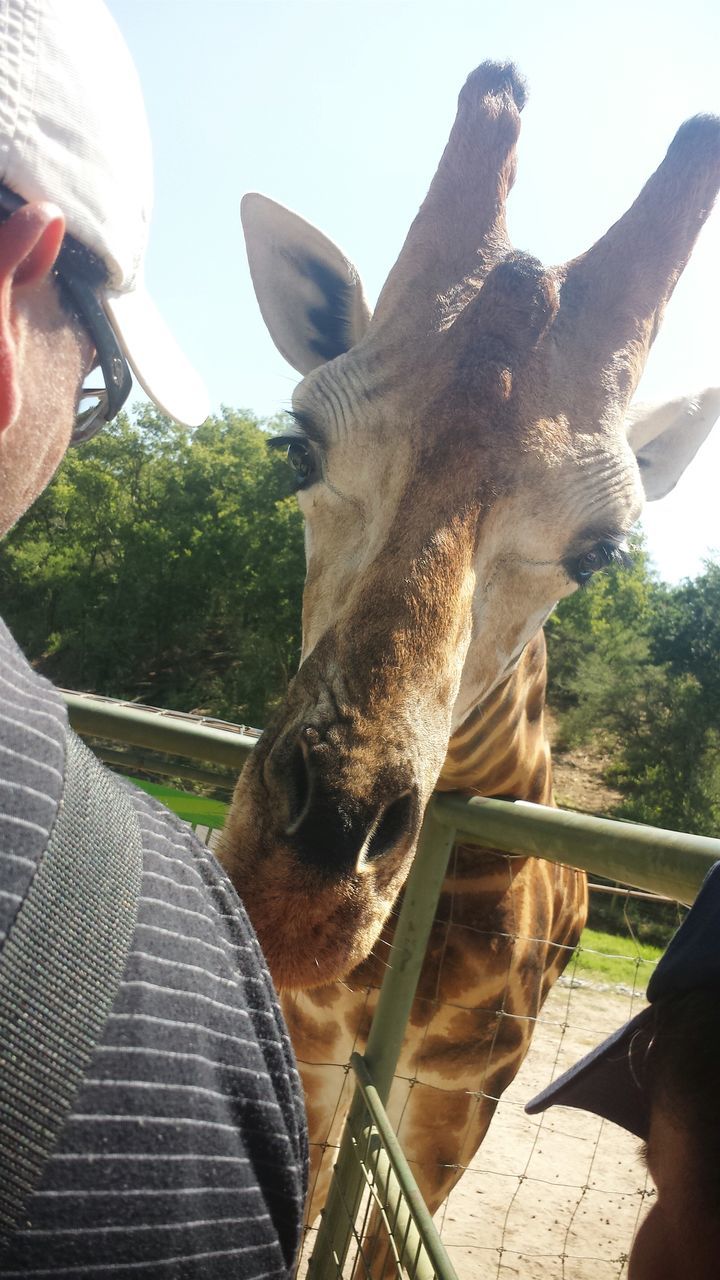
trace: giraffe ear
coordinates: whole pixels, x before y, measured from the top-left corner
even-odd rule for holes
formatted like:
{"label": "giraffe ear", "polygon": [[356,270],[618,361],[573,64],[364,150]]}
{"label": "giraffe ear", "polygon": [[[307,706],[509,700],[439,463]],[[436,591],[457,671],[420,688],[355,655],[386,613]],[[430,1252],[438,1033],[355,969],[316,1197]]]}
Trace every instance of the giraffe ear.
{"label": "giraffe ear", "polygon": [[328,238],[297,215],[264,196],[252,192],[243,198],[241,212],[251,276],[262,315],[275,344],[286,360],[302,375],[345,352],[362,338],[370,321],[370,313],[358,274],[354,266]]}
{"label": "giraffe ear", "polygon": [[720,388],[709,388],[694,397],[685,397],[659,405],[634,405],[629,409],[626,420],[628,439],[637,459],[646,496],[649,501],[660,499],[672,490],[710,432],[720,412]]}

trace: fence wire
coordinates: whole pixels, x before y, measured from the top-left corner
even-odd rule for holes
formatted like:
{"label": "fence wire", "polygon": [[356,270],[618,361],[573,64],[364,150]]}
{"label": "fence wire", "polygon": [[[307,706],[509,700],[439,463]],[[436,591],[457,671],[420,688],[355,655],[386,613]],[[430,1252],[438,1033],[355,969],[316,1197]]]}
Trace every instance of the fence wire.
{"label": "fence wire", "polygon": [[321,1238],[315,1236],[307,1270],[307,1280],[375,1280],[406,1277],[410,1280],[456,1280],[455,1272],[419,1192],[362,1056],[354,1053],[351,1062],[363,1104],[356,1106],[349,1120],[346,1148],[346,1171],[335,1206],[335,1238],[339,1247],[323,1248]]}
{"label": "fence wire", "polygon": [[[450,1262],[462,1280],[507,1280],[521,1275],[525,1280],[624,1280],[633,1237],[654,1196],[637,1140],[615,1126],[583,1112],[555,1107],[538,1117],[526,1116],[523,1105],[534,1095],[644,1006],[646,987],[655,964],[640,936],[640,916],[654,901],[674,909],[668,930],[680,923],[685,908],[619,887],[607,887],[623,904],[624,933],[607,945],[579,945],[534,1022],[531,1046],[516,1079],[500,1098],[487,1136],[471,1162],[453,1167],[460,1180],[435,1216],[435,1225]],[[401,1274],[385,1236],[375,1221],[376,1238],[368,1229],[369,1199],[360,1203],[346,1262],[322,1276],[374,1276]],[[395,1076],[388,1108],[403,1140],[403,1104],[418,1081],[416,1076]],[[337,1064],[338,1111],[347,1106],[352,1080],[347,1078],[347,1064]],[[315,1243],[316,1230],[309,1230],[301,1272]],[[344,1201],[345,1214],[351,1216],[353,1206]],[[333,1160],[338,1146],[324,1157]],[[477,1099],[487,1096],[481,1087]],[[432,1110],[431,1089],[427,1105]]]}
{"label": "fence wire", "polygon": [[[338,1130],[357,1075],[359,1084],[338,1163],[347,1167],[335,1177],[320,1228],[310,1223],[298,1271],[311,1280],[384,1280],[387,1276],[417,1280],[490,1280],[556,1280],[624,1280],[633,1235],[654,1194],[637,1141],[619,1128],[586,1113],[555,1107],[535,1118],[524,1114],[525,1102],[640,1009],[654,961],[644,953],[635,913],[639,899],[622,887],[603,886],[603,894],[622,903],[622,932],[631,948],[582,942],[536,1018],[531,1046],[516,1078],[498,1100],[487,1137],[466,1165],[445,1166],[460,1177],[431,1222],[414,1183],[420,1168],[409,1166],[402,1149],[404,1112],[413,1089],[422,1088],[430,1114],[434,1085],[400,1067],[389,1087],[407,1013],[416,979],[406,980],[417,960],[407,943],[412,934],[420,937],[434,910],[426,881],[437,895],[453,838],[522,856],[538,855],[561,863],[569,858],[593,873],[666,895],[666,922],[679,923],[681,909],[671,907],[675,898],[690,903],[707,868],[720,857],[720,842],[517,804],[447,796],[435,801],[424,828],[425,844],[409,879],[383,992],[358,993],[360,1027],[377,1007],[364,1058],[350,1052],[332,1066],[337,1084],[336,1126]],[[127,750],[127,745],[172,753],[174,763],[157,771],[215,787],[228,779],[216,771],[235,767],[253,746],[254,737],[235,728],[69,694],[70,712],[79,731],[125,745],[114,767],[144,769],[153,761]],[[155,787],[212,849],[221,820],[222,803],[181,793]],[[489,1064],[469,1098],[478,1105],[488,1097]],[[340,1146],[332,1133],[320,1153],[331,1163]],[[177,759],[186,757],[204,764],[177,770]],[[471,1012],[437,1002],[431,1021],[443,1010]],[[486,936],[488,945],[507,943],[509,935]],[[510,1017],[502,997],[493,1017]],[[357,1037],[352,1050],[363,1049],[364,1037]],[[426,854],[422,876],[415,868]]]}
{"label": "fence wire", "polygon": [[549,1275],[567,1280],[618,1280],[626,1275],[627,1256],[639,1221],[653,1193],[636,1139],[609,1123],[581,1111],[555,1107],[533,1118],[524,1113],[524,1103],[641,1008],[651,963],[638,958],[634,983],[578,979],[579,954],[556,984],[537,1019],[530,1050],[515,1080],[499,1101],[487,1137],[435,1218],[442,1240],[463,1280],[505,1280],[512,1276],[542,1280]]}

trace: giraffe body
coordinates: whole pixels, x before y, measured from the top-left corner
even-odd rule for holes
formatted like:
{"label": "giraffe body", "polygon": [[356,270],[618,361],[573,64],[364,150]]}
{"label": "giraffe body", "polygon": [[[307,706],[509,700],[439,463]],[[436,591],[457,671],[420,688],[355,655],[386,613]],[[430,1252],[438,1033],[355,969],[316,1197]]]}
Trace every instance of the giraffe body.
{"label": "giraffe body", "polygon": [[[285,1005],[306,1084],[311,1141],[323,1145],[339,1123],[338,1088],[349,1051],[363,1042],[392,927],[392,913],[413,857],[424,809],[435,786],[552,803],[549,752],[543,729],[545,662],[541,625],[557,601],[616,559],[645,502],[669,492],[702,443],[720,409],[718,389],[647,412],[630,403],[670,295],[720,186],[720,120],[702,116],[687,122],[630,209],[586,254],[549,268],[512,248],[504,219],[526,91],[512,66],[486,63],[471,74],[460,95],[457,117],[435,177],[371,317],[353,264],[315,228],[262,196],[245,197],[243,213],[251,271],[263,315],[279,349],[303,376],[293,398],[294,423],[281,442],[294,469],[307,531],[302,663],[283,703],[242,772],[220,854],[248,909]],[[431,1207],[439,1203],[483,1137],[497,1096],[519,1068],[538,1008],[582,929],[586,908],[584,878],[548,864],[459,847],[440,905],[390,1107]],[[321,1206],[326,1175],[321,1171],[311,1213]]]}

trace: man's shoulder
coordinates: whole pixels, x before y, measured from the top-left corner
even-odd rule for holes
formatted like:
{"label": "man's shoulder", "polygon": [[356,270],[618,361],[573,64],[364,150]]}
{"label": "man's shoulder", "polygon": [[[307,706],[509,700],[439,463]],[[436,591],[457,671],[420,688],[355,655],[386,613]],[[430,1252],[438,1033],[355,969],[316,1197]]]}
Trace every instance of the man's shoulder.
{"label": "man's shoulder", "polygon": [[[58,813],[67,771],[66,742],[68,730],[68,713],[60,692],[46,679],[35,672],[0,619],[0,837],[0,870],[4,882],[13,884],[14,892],[0,899],[0,945],[7,934],[49,842]],[[106,770],[107,802],[112,807],[114,794],[130,799],[140,828],[143,850],[143,876],[154,884],[158,902],[166,901],[169,908],[193,896],[221,936],[231,936],[235,947],[246,949],[248,968],[261,968],[265,984],[266,966],[240,899],[208,847],[200,841],[186,824],[127,779]],[[96,836],[102,843],[102,830]]]}
{"label": "man's shoulder", "polygon": [[114,784],[131,800],[137,816],[143,847],[143,886],[139,917],[163,932],[163,947],[176,948],[178,961],[196,947],[224,982],[240,983],[244,989],[244,999],[265,1045],[272,1041],[280,1048],[283,1070],[287,1065],[294,1073],[294,1057],[267,964],[242,900],[212,851],[187,824],[128,779],[113,775]]}
{"label": "man's shoulder", "polygon": [[[286,1029],[261,950],[240,899],[212,852],[185,823],[124,777],[107,771],[102,775],[103,812],[92,817],[92,846],[99,863],[112,852],[108,825],[132,808],[142,845],[142,875],[132,936],[117,990],[73,1107],[43,1174],[43,1184],[28,1208],[30,1228],[18,1234],[17,1245],[24,1266],[41,1268],[49,1237],[59,1249],[72,1237],[72,1263],[93,1272],[99,1246],[113,1263],[151,1266],[161,1245],[191,1268],[204,1265],[214,1250],[248,1258],[249,1274],[286,1275],[299,1242],[306,1181],[307,1150],[302,1091]],[[102,1207],[85,1193],[96,1186],[100,1166],[107,1188],[121,1187],[123,1199],[112,1205],[113,1222],[128,1200],[160,1227],[153,1236],[145,1223],[104,1240]],[[205,1208],[188,1223],[187,1195],[203,1195]],[[68,750],[66,773],[90,763]],[[155,1184],[149,1206],[146,1180],[151,1166]]]}
{"label": "man's shoulder", "polygon": [[6,758],[12,753],[31,762],[49,763],[53,768],[57,768],[59,751],[64,754],[64,739],[67,714],[61,695],[49,681],[34,670],[0,618],[0,744],[4,749]]}
{"label": "man's shoulder", "polygon": [[186,883],[188,867],[210,890],[221,889],[225,909],[233,912],[242,905],[232,885],[211,850],[212,833],[207,831],[208,843],[202,840],[189,825],[132,780],[112,774],[112,778],[125,797],[131,801],[139,823],[144,851],[163,860],[169,880],[177,879],[180,884]]}
{"label": "man's shoulder", "polygon": [[55,822],[64,782],[67,715],[61,696],[50,683],[35,673],[0,619],[0,876],[4,890],[0,898],[0,946],[8,934],[46,848]]}

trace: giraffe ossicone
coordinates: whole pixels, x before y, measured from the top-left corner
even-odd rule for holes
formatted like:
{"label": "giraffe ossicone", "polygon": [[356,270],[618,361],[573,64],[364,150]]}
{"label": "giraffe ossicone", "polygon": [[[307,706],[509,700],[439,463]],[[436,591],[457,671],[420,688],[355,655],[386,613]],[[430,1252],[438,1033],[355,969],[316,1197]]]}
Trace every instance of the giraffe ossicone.
{"label": "giraffe ossicone", "polygon": [[[307,1090],[312,1136],[322,1143],[330,1137],[338,1100],[325,1104],[328,1062],[340,1062],[363,1034],[392,929],[391,911],[406,878],[426,803],[436,786],[552,803],[551,766],[543,722],[545,658],[542,624],[555,603],[616,557],[645,502],[670,490],[710,430],[720,409],[720,390],[645,411],[630,405],[662,314],[720,186],[720,119],[699,116],[682,126],[659,167],[625,215],[585,254],[554,268],[512,248],[504,219],[526,91],[513,66],[486,63],[472,73],[460,95],[457,117],[433,182],[371,316],[356,268],[322,233],[262,195],[246,196],[242,209],[250,268],[263,317],[278,348],[303,376],[293,398],[294,420],[285,438],[305,519],[307,560],[301,666],[238,784],[220,855],[244,899],[285,1003]],[[419,1178],[429,1204],[438,1204],[482,1138],[497,1097],[515,1073],[529,1042],[532,1020],[578,938],[587,911],[584,877],[541,862],[460,848],[444,891],[402,1061],[413,1091],[397,1089],[393,1108],[411,1157],[433,1169]]]}

